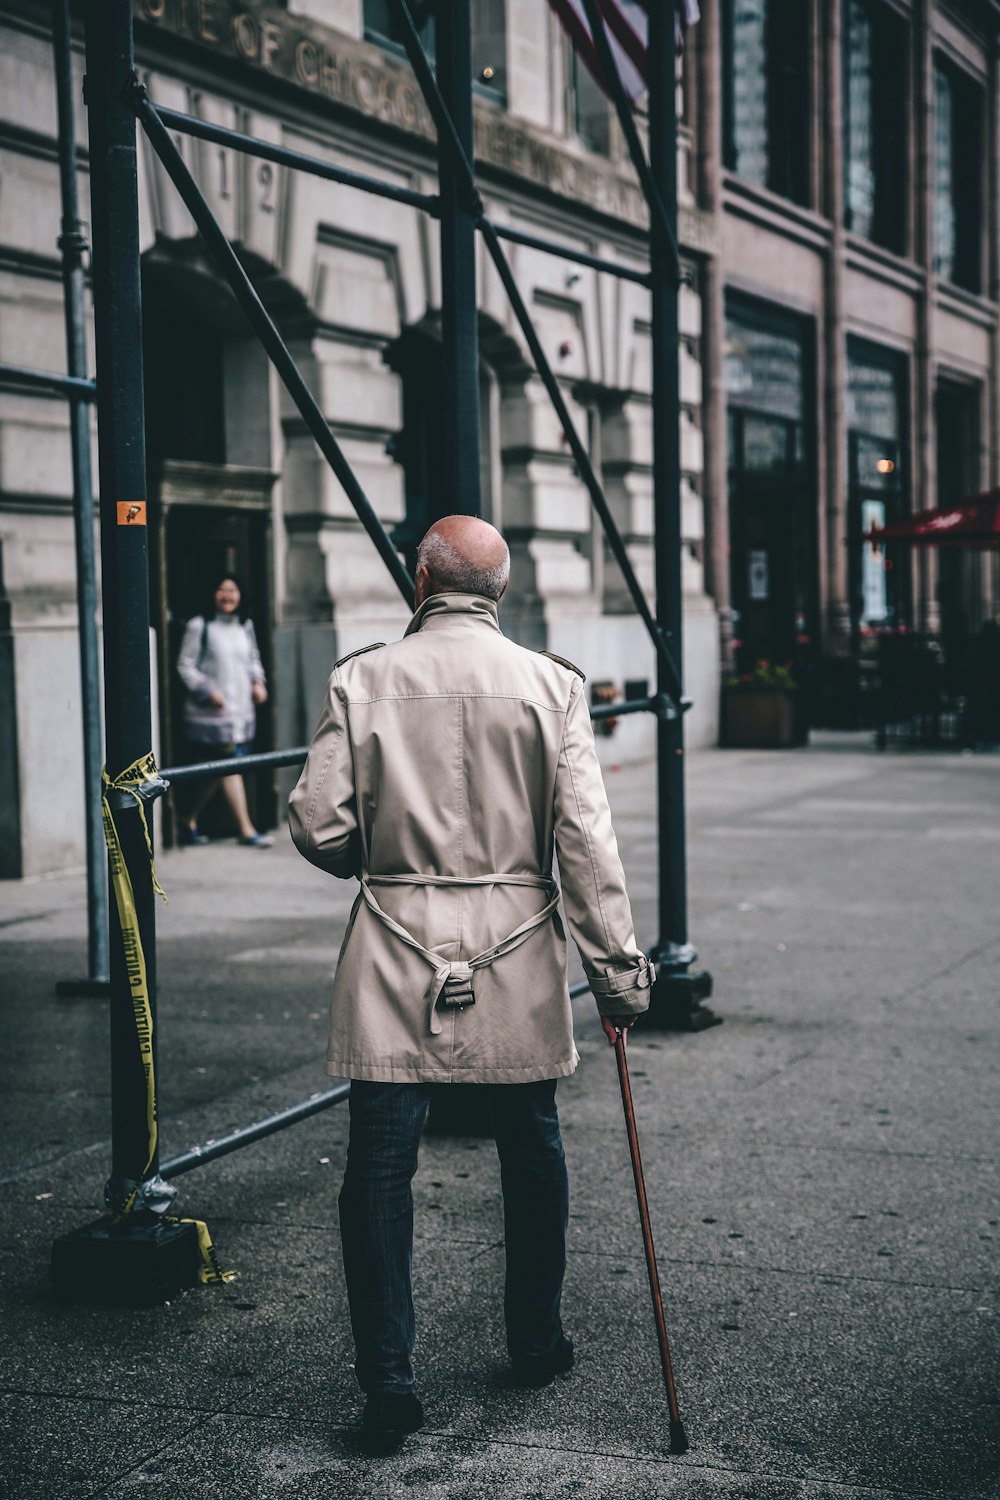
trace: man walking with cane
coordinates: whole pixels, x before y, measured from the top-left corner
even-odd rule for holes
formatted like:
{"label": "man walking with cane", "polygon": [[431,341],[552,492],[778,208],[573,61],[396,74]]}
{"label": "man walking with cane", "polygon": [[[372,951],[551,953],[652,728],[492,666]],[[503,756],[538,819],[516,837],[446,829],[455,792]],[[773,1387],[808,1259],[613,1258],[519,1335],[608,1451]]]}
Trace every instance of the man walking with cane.
{"label": "man walking with cane", "polygon": [[573,1365],[573,1347],[559,1319],[568,1211],[568,1184],[555,1100],[556,1081],[577,1067],[567,982],[567,952],[552,859],[558,858],[563,906],[610,1041],[648,1007],[653,968],[639,950],[579,670],[561,659],[523,649],[502,636],[496,608],[509,578],[509,551],[498,531],[480,519],[454,515],[432,526],[419,547],[414,614],[402,641],[358,651],[336,664],[306,764],[288,805],[291,834],[302,855],[330,874],[361,881],[334,979],[327,1071],[351,1079],[349,1156],[339,1207],[358,1381],[368,1397],[362,1423],[370,1445],[386,1452],[423,1424],[422,1408],[413,1388],[412,1184],[431,1083],[471,1082],[483,1085],[501,1165],[506,1257],[504,1312],[513,1377],[519,1385],[542,1386]]}

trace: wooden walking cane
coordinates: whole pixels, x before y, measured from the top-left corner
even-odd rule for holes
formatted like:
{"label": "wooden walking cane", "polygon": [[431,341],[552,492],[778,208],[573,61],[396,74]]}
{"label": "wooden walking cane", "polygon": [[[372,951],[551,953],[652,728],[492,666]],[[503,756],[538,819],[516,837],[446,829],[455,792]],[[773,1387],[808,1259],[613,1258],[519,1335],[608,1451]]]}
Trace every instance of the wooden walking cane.
{"label": "wooden walking cane", "polygon": [[635,1121],[626,1055],[627,1029],[615,1026],[615,1052],[642,1234],[670,1419],[670,1452],[679,1455],[687,1451],[689,1445],[680,1417],[670,1355],[663,1307]]}

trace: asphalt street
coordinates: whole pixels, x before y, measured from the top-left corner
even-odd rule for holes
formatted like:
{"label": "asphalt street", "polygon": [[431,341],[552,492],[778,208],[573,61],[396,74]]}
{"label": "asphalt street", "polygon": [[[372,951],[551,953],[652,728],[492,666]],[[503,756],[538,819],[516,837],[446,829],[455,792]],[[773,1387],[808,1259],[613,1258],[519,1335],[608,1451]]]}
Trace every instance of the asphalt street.
{"label": "asphalt street", "polygon": [[[19,1497],[350,1497],[740,1500],[984,1500],[1000,1494],[997,1340],[1000,778],[999,756],[874,752],[863,736],[821,736],[803,751],[695,753],[688,773],[691,936],[713,976],[722,1026],[693,1037],[637,1029],[628,1050],[688,1454],[673,1458],[614,1065],[589,998],[575,1003],[581,1069],[558,1090],[573,1192],[564,1320],[578,1347],[576,1370],[538,1393],[513,1389],[506,1374],[501,1312],[502,1228],[498,1165],[489,1139],[427,1136],[416,1183],[417,1368],[428,1426],[390,1459],[361,1455],[336,1210],[348,1119],[343,1104],[181,1179],[179,1212],[205,1218],[236,1281],[142,1311],[56,1303],[47,1286],[52,1238],[95,1217],[109,1163],[107,1020],[104,1002],[55,998],[54,983],[84,970],[83,877],[0,885],[0,969],[4,1030],[0,1061],[0,1260],[2,1319],[0,1494]],[[158,911],[161,1141],[165,1157],[322,1089],[329,978],[353,892],[306,865],[283,838],[268,852],[223,843],[166,855],[157,864],[171,903]],[[641,940],[655,937],[654,767],[646,762],[607,774]]]}

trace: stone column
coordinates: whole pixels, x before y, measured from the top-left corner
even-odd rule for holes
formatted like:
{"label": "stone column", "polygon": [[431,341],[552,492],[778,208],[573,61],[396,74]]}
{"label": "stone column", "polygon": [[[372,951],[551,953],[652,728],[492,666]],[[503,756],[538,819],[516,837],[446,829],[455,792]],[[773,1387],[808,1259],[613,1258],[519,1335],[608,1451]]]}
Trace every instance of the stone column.
{"label": "stone column", "polygon": [[843,39],[841,0],[826,0],[823,9],[825,39],[824,82],[825,178],[822,197],[823,209],[830,221],[830,242],[825,279],[824,347],[820,351],[820,381],[825,431],[820,434],[820,515],[824,519],[818,530],[821,600],[821,614],[825,621],[825,654],[845,655],[850,647],[849,569],[845,541],[848,531],[847,498],[848,485],[847,374],[844,295],[845,230],[844,178]]}
{"label": "stone column", "polygon": [[[704,473],[705,579],[718,614],[722,667],[725,672],[731,664],[732,617],[731,613],[726,390],[724,380],[725,313],[724,298],[725,279],[717,237],[717,249],[705,260],[702,275],[702,360],[703,398],[702,420],[705,448]],[[722,212],[722,156],[721,31],[718,4],[707,5],[695,34],[698,50],[697,184],[701,207],[719,223]]]}

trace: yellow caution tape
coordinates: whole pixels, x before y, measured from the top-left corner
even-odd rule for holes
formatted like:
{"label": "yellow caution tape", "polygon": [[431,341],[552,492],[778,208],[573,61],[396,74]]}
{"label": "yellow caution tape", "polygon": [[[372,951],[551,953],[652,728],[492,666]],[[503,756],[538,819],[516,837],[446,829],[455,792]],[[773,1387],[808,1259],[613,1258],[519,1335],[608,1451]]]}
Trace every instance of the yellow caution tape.
{"label": "yellow caution tape", "polygon": [[[153,1020],[145,961],[135,904],[133,888],[109,802],[109,793],[113,791],[132,796],[137,803],[150,862],[153,890],[167,902],[167,897],[156,876],[152,844],[140,787],[158,776],[154,755],[150,752],[134,762],[113,779],[102,767],[102,815],[113,888],[121,933],[140,1054],[146,1080],[148,1155],[139,1181],[144,1180],[156,1154],[158,1135],[153,1043]],[[237,1272],[221,1270],[207,1226],[202,1220],[170,1218],[168,1222],[193,1223],[197,1229],[201,1262],[200,1277],[202,1284],[225,1283],[235,1278]],[[139,1183],[114,1217],[117,1224],[123,1222],[133,1211],[139,1191]]]}

